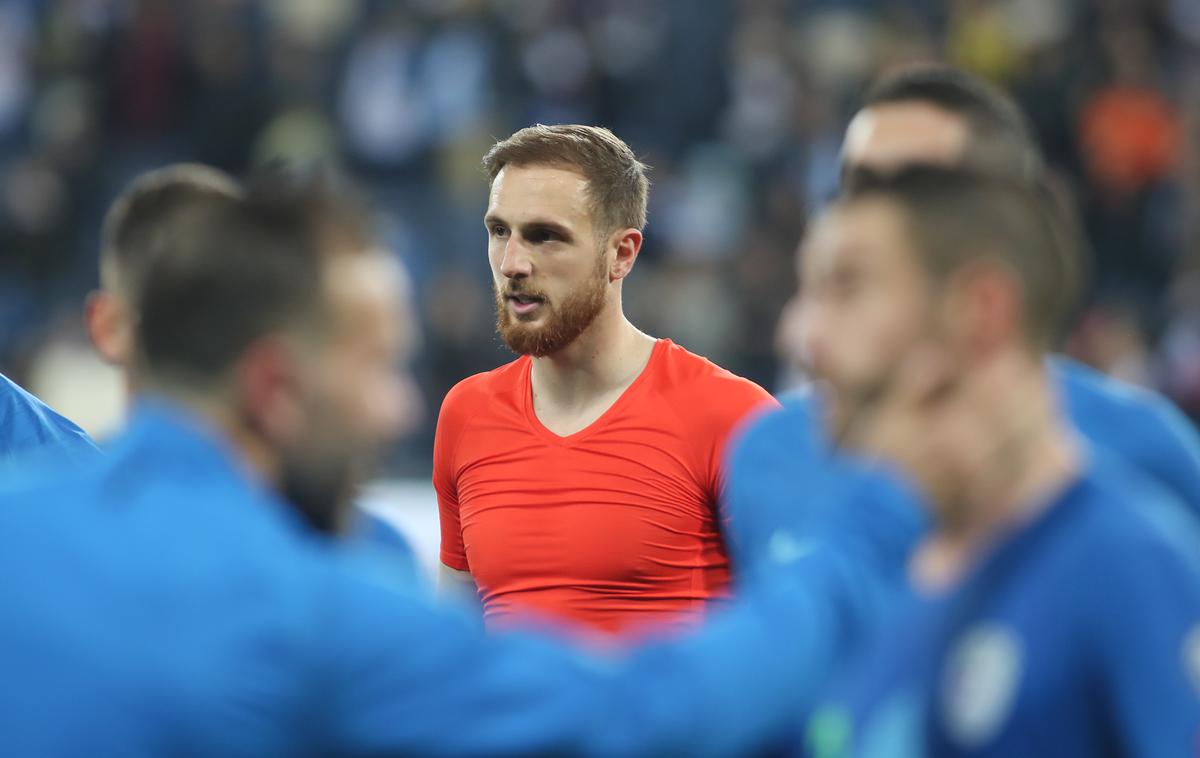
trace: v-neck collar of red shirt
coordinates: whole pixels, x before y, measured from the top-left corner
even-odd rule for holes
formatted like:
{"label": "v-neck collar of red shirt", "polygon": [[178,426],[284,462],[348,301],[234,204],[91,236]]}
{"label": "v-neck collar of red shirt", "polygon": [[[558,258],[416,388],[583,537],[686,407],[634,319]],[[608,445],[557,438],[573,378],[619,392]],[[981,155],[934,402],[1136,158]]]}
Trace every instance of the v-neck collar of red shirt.
{"label": "v-neck collar of red shirt", "polygon": [[577,432],[564,436],[559,435],[548,429],[537,416],[533,400],[531,375],[533,359],[528,357],[522,372],[521,383],[524,388],[523,395],[523,412],[531,428],[539,436],[558,445],[572,445],[582,441],[604,427],[622,406],[628,404],[631,398],[652,373],[655,367],[672,343],[669,339],[661,338],[656,340],[650,357],[638,376],[600,416],[587,426]]}

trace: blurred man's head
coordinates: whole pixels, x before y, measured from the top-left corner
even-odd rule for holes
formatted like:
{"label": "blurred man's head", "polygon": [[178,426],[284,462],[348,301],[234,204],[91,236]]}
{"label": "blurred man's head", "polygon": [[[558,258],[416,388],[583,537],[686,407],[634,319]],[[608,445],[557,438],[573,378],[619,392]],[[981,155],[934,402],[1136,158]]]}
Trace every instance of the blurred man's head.
{"label": "blurred man's head", "polygon": [[862,105],[848,127],[843,145],[842,160],[844,174],[855,169],[894,170],[912,164],[957,165],[990,175],[1005,177],[1018,181],[1036,181],[1042,174],[1042,160],[1027,119],[1013,100],[997,88],[968,73],[944,65],[923,65],[907,68],[879,79],[868,89]]}
{"label": "blurred man's head", "polygon": [[[1059,202],[1046,187],[1042,158],[1027,119],[1013,100],[996,87],[971,74],[945,65],[921,64],[882,76],[867,91],[862,105],[849,124],[843,143],[841,160],[844,186],[862,169],[888,173],[914,164],[966,168],[978,173],[1036,186],[1048,204]],[[778,348],[787,360],[803,364],[802,346],[792,337],[801,330],[795,321],[801,309],[790,306],[781,317]],[[1081,260],[1058,260],[1065,270],[1062,277],[1079,285]],[[1068,291],[1061,300],[1065,315],[1077,293]],[[1074,223],[1064,212],[1064,223]]]}
{"label": "blurred man's head", "polygon": [[539,126],[525,128],[493,146],[482,161],[492,184],[485,221],[489,243],[489,258],[494,280],[498,330],[505,343],[517,353],[544,356],[560,351],[581,335],[606,308],[620,308],[620,283],[631,270],[641,246],[648,195],[646,168],[623,141],[604,128],[577,125]]}
{"label": "blurred man's head", "polygon": [[865,174],[855,177],[852,188],[818,220],[803,249],[802,341],[812,374],[827,385],[831,432],[838,439],[885,393],[901,363],[919,349],[935,348],[954,368],[956,379],[969,380],[972,373],[1000,357],[1028,357],[1031,366],[1038,366],[1057,329],[1063,295],[1075,290],[1059,260],[1077,254],[1077,247],[1053,210],[1025,185],[968,171],[925,166],[908,168],[892,174]]}
{"label": "blurred man's head", "polygon": [[241,195],[241,188],[233,178],[212,167],[191,163],[172,165],[143,174],[120,194],[108,211],[103,224],[100,258],[100,289],[89,296],[85,310],[88,332],[100,356],[111,363],[127,368],[132,357],[133,303],[137,298],[144,269],[149,261],[171,247],[180,234],[178,226],[190,213],[203,206],[223,203]]}
{"label": "blurred man's head", "polygon": [[410,421],[415,403],[410,381],[400,366],[411,337],[411,319],[404,309],[404,283],[394,259],[378,247],[359,209],[324,181],[304,181],[269,174],[250,183],[244,198],[192,207],[174,219],[175,238],[144,267],[137,303],[135,370],[140,387],[173,396],[207,411],[233,433],[284,493],[319,529],[338,528],[355,486],[367,474],[366,467]]}

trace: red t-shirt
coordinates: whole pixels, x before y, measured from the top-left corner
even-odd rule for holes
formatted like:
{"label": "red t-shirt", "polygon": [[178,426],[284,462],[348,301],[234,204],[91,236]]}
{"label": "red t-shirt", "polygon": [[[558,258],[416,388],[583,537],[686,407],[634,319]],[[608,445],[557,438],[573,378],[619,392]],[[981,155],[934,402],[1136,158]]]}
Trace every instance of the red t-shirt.
{"label": "red t-shirt", "polygon": [[537,420],[532,401],[530,357],[462,381],[447,394],[440,412],[434,451],[434,478],[441,514],[441,561],[450,568],[470,572],[479,588],[489,625],[503,624],[525,611],[581,623],[600,632],[618,632],[648,623],[685,626],[699,618],[707,600],[727,594],[730,568],[719,528],[718,501],[724,445],[731,431],[751,410],[774,401],[765,390],[664,339],[657,341],[645,369],[608,410],[587,428],[563,438],[551,432]]}

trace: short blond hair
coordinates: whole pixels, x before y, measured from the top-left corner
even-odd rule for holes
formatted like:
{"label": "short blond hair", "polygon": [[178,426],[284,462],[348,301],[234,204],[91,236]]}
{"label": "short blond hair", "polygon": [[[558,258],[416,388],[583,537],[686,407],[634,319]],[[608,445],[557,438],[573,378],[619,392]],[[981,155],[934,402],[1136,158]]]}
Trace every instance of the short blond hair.
{"label": "short blond hair", "polygon": [[545,125],[537,124],[520,130],[493,145],[483,158],[483,165],[491,182],[506,165],[545,165],[570,167],[579,171],[587,181],[587,192],[592,208],[593,218],[600,232],[606,234],[618,229],[631,228],[641,230],[646,226],[649,181],[646,175],[648,167],[638,159],[630,147],[607,128],[584,125]]}

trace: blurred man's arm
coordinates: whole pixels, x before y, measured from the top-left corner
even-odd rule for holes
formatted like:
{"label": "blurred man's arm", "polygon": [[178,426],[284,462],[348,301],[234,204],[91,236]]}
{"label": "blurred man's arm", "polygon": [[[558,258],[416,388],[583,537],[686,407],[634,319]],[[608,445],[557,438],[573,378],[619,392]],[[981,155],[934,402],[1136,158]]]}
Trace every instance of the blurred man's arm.
{"label": "blurred man's arm", "polygon": [[478,593],[477,585],[469,572],[457,570],[443,564],[439,564],[437,583],[437,589],[439,597],[450,598],[467,606],[482,610],[482,606]]}
{"label": "blurred man's arm", "polygon": [[329,627],[314,639],[321,678],[314,690],[321,695],[310,711],[319,715],[321,750],[335,754],[410,754],[434,756],[553,755],[633,758],[672,755],[707,757],[746,755],[792,735],[797,720],[861,633],[877,624],[878,599],[888,596],[914,538],[916,515],[910,508],[856,502],[840,509],[815,538],[812,550],[797,552],[766,581],[748,590],[692,638],[654,642],[612,658],[590,657],[548,637],[511,633],[487,635],[476,620],[456,609],[434,607],[417,595],[398,593],[346,576],[330,592]]}
{"label": "blurred man's arm", "polygon": [[1094,640],[1101,651],[1101,680],[1109,710],[1110,728],[1129,755],[1194,755],[1200,732],[1200,580],[1193,555],[1176,554],[1175,550],[1156,544],[1116,566],[1101,566],[1102,576],[1093,577],[1094,590],[1088,594],[1092,616]]}

